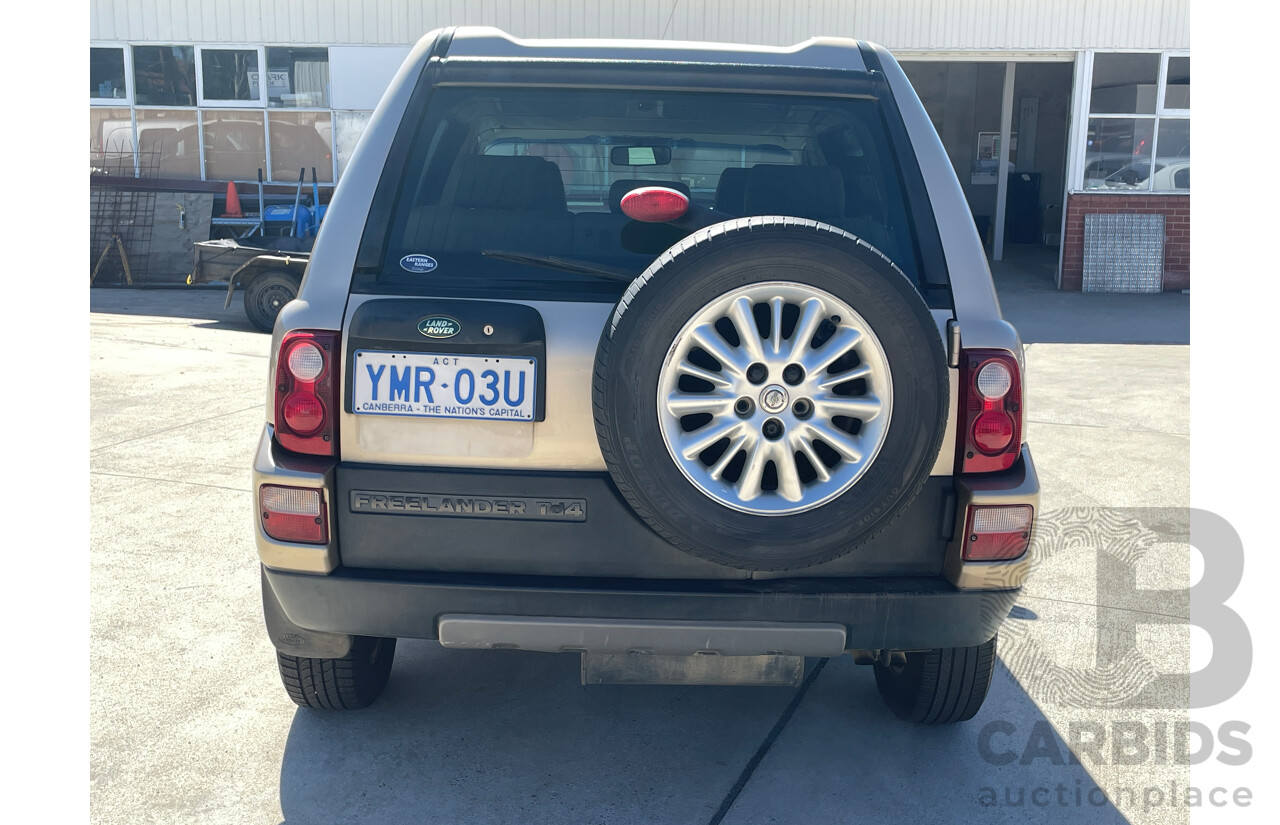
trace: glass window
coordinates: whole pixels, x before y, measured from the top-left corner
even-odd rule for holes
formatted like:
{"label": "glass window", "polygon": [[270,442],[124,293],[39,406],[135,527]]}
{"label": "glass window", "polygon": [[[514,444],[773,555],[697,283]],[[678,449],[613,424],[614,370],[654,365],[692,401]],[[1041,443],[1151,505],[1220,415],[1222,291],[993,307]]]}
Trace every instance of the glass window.
{"label": "glass window", "polygon": [[187,179],[200,179],[200,163],[197,112],[193,110],[155,110],[137,109],[138,153],[139,172],[141,176]]}
{"label": "glass window", "polygon": [[1151,170],[1151,153],[1155,122],[1153,118],[1091,118],[1089,122],[1085,162],[1084,189],[1147,189]]}
{"label": "glass window", "polygon": [[[366,288],[376,291],[446,289],[483,279],[498,288],[552,290],[565,287],[617,292],[619,284],[556,268],[531,266],[520,258],[568,259],[636,275],[693,229],[689,226],[632,221],[619,207],[622,196],[635,187],[662,183],[686,193],[694,203],[733,216],[782,214],[827,221],[867,240],[914,276],[918,269],[902,183],[881,112],[873,100],[728,93],[508,89],[444,87],[433,94],[410,153],[388,228],[381,272]],[[415,253],[433,256],[440,266],[428,284],[400,268],[401,257]]]}
{"label": "glass window", "polygon": [[131,109],[125,108],[92,107],[90,111],[90,151],[91,173],[98,174],[134,176],[133,138]]}
{"label": "glass window", "polygon": [[1180,190],[1189,189],[1190,131],[1188,119],[1161,118],[1158,128],[1157,155],[1155,162],[1156,169],[1152,176],[1152,188],[1157,191]]}
{"label": "glass window", "polygon": [[223,180],[256,181],[259,170],[266,172],[264,114],[260,111],[211,110],[202,112],[203,121],[205,176],[207,180]]}
{"label": "glass window", "polygon": [[1169,57],[1166,78],[1166,87],[1164,105],[1165,110],[1190,110],[1190,103],[1189,56]]}
{"label": "glass window", "polygon": [[259,65],[257,49],[238,50],[201,48],[202,94],[205,101],[257,101],[261,99],[258,85]]}
{"label": "glass window", "polygon": [[134,69],[135,103],[139,105],[170,106],[196,106],[194,46],[133,46],[132,50]]}
{"label": "glass window", "polygon": [[327,48],[303,48],[269,47],[267,51],[268,89],[268,106],[276,107],[326,108],[329,104],[329,66]]}
{"label": "glass window", "polygon": [[1145,114],[1154,114],[1156,110],[1156,99],[1160,58],[1159,53],[1098,53],[1094,58],[1092,91],[1090,105],[1090,113]]}
{"label": "glass window", "polygon": [[371,112],[363,111],[335,111],[336,152],[338,175],[341,178],[371,116]]}
{"label": "glass window", "polygon": [[[1096,114],[1088,120],[1083,177],[1083,189],[1107,190],[1174,191],[1189,188],[1189,78],[1189,56],[1167,56],[1165,75],[1160,77],[1160,53],[1102,53],[1094,56],[1090,111]],[[1163,100],[1160,116],[1141,117],[1145,114],[1155,115],[1157,103]]]}
{"label": "glass window", "polygon": [[120,48],[91,48],[90,71],[91,75],[90,86],[90,99],[123,99],[127,97],[125,82],[124,50]]}
{"label": "glass window", "polygon": [[319,182],[331,183],[333,178],[332,143],[332,121],[330,112],[273,112],[269,116],[272,180],[290,183],[297,183],[300,168],[305,170],[305,179],[309,181],[313,167]]}

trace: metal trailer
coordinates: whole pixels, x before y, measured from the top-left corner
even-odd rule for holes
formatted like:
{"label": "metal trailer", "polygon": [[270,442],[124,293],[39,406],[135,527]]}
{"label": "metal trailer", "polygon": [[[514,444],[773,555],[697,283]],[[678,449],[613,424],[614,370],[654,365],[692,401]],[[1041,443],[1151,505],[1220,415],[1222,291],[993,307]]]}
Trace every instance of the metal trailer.
{"label": "metal trailer", "polygon": [[226,281],[228,285],[224,307],[229,307],[236,287],[244,287],[244,304],[246,314],[253,326],[262,331],[270,333],[281,308],[297,296],[301,279],[310,257],[310,239],[283,237],[262,239],[262,245],[248,246],[242,240],[228,239],[194,242],[194,264],[186,284],[192,285]]}
{"label": "metal trailer", "polygon": [[[306,170],[301,168],[293,205],[267,206],[263,204],[262,173],[259,169],[259,213],[245,218],[214,218],[213,226],[255,225],[237,238],[194,242],[194,265],[187,279],[187,285],[226,281],[228,285],[225,307],[229,307],[236,287],[243,286],[245,311],[252,324],[261,331],[271,332],[280,309],[296,297],[326,207],[321,205],[316,170],[312,170],[312,204],[309,209],[301,203]],[[266,224],[288,221],[288,235],[266,236]],[[260,237],[252,242],[247,240],[256,231]]]}

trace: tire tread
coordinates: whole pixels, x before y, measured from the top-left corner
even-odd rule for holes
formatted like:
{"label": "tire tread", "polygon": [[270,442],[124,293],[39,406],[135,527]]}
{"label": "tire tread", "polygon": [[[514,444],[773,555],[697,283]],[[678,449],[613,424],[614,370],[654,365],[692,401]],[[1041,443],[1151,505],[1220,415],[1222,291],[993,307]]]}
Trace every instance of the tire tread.
{"label": "tire tread", "polygon": [[948,724],[970,720],[976,715],[988,694],[994,669],[997,636],[985,643],[969,647],[938,649],[909,653],[907,657],[920,657],[903,672],[896,674],[880,664],[875,666],[877,685],[882,696],[896,715],[905,720],[923,724]]}
{"label": "tire tread", "polygon": [[[366,707],[380,695],[387,681],[394,656],[396,640],[358,637],[347,656],[337,659],[297,657],[277,651],[277,663],[283,685],[291,700],[301,707],[330,710],[356,709]],[[383,643],[382,648],[376,648],[379,642]]]}

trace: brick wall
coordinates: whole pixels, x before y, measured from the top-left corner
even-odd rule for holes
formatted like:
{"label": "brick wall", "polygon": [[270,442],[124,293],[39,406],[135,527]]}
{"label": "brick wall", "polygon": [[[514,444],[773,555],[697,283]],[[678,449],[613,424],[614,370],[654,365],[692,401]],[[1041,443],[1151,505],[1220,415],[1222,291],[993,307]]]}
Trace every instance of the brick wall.
{"label": "brick wall", "polygon": [[1083,233],[1086,214],[1165,214],[1164,290],[1189,289],[1189,247],[1190,195],[1146,194],[1070,194],[1068,198],[1066,226],[1064,238],[1061,286],[1063,290],[1081,291],[1083,274]]}

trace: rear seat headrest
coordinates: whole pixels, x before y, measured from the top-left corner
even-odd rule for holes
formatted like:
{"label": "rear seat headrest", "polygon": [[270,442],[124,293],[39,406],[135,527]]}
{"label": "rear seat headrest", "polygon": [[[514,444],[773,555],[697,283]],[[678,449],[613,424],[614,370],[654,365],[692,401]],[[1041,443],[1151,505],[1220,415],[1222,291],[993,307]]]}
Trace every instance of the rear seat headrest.
{"label": "rear seat headrest", "polygon": [[453,198],[453,207],[511,210],[567,211],[565,192],[559,167],[545,159],[531,156],[502,156],[466,155],[461,158],[457,172],[458,185]]}
{"label": "rear seat headrest", "polygon": [[690,197],[690,189],[688,185],[680,181],[637,179],[625,179],[615,181],[611,186],[609,192],[609,210],[615,214],[621,214],[621,200],[629,192],[637,188],[657,186],[670,188],[680,192],[686,196]]}
{"label": "rear seat headrest", "polygon": [[743,215],[745,208],[745,195],[747,176],[750,169],[741,167],[728,167],[723,170],[717,184],[715,199],[715,209],[737,216]]}
{"label": "rear seat headrest", "polygon": [[744,215],[782,215],[813,219],[838,219],[845,215],[845,192],[843,178],[839,169],[825,166],[796,166],[759,164],[747,170],[744,198]]}

